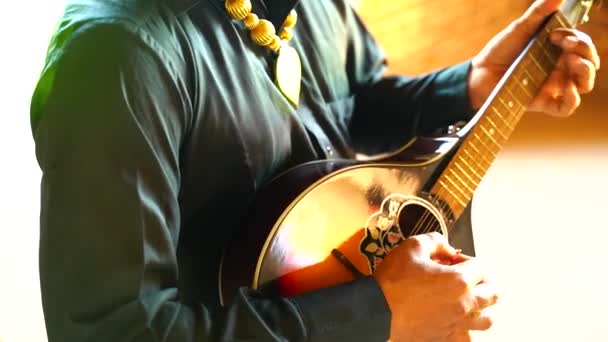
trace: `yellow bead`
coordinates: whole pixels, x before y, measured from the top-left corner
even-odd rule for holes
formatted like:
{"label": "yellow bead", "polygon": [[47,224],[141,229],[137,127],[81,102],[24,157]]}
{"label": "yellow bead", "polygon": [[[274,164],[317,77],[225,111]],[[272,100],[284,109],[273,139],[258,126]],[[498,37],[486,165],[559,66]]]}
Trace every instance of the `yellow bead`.
{"label": "yellow bead", "polygon": [[261,19],[256,27],[251,30],[251,37],[254,42],[258,45],[262,46],[266,46],[272,43],[276,34],[274,26],[269,20]]}
{"label": "yellow bead", "polygon": [[297,21],[297,14],[295,10],[291,10],[291,11],[285,20],[283,24],[283,28],[293,28],[295,25]]}
{"label": "yellow bead", "polygon": [[281,39],[277,36],[275,35],[272,41],[268,46],[269,49],[275,52],[279,50],[281,47]]}
{"label": "yellow bead", "polygon": [[228,13],[232,19],[237,20],[242,20],[248,16],[251,13],[252,5],[250,0],[226,0],[225,5]]}
{"label": "yellow bead", "polygon": [[243,19],[243,22],[244,24],[247,29],[251,30],[256,27],[259,23],[259,18],[256,14],[252,13],[251,12],[248,16]]}
{"label": "yellow bead", "polygon": [[290,30],[288,29],[282,29],[279,36],[282,40],[287,41],[291,40],[293,36]]}

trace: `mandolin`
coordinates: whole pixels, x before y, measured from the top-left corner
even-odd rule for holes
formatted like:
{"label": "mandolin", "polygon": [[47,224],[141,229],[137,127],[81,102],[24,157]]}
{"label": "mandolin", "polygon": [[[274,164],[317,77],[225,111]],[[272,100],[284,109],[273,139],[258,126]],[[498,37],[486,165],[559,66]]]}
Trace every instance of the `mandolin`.
{"label": "mandolin", "polygon": [[561,50],[549,42],[549,32],[558,27],[571,27],[587,21],[593,0],[568,0],[559,11],[548,17],[497,85],[488,99],[472,119],[459,130],[438,138],[422,137],[416,138],[394,153],[354,159],[321,160],[299,165],[274,178],[256,197],[235,240],[226,248],[220,267],[219,286],[222,303],[229,302],[239,287],[245,286],[289,296],[350,281],[359,276],[372,274],[377,266],[404,238],[418,234],[437,231],[447,236],[471,200],[476,188],[517,125],[526,108],[558,60]]}

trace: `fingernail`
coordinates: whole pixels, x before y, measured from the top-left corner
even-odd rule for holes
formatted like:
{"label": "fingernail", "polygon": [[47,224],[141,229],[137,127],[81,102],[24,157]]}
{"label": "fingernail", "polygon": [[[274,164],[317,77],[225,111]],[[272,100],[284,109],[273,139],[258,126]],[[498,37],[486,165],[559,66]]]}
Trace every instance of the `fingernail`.
{"label": "fingernail", "polygon": [[574,37],[568,36],[570,37],[565,37],[562,42],[562,46],[565,48],[574,48],[578,42],[578,39]]}

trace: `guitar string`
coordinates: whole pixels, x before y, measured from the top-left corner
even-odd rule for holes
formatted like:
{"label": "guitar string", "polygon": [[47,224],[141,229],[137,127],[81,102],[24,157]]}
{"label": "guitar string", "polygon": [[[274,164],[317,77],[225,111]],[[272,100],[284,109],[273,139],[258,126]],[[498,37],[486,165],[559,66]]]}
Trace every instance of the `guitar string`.
{"label": "guitar string", "polygon": [[[496,97],[507,110],[507,117],[500,117],[499,111],[497,114],[507,127],[508,132],[503,143],[504,144],[512,133],[515,126],[525,111],[525,110],[512,91],[519,92],[517,95],[526,95],[526,89],[522,87],[517,78],[515,83],[521,86],[515,90],[507,88],[514,82],[507,82],[505,85],[506,91],[510,93],[518,107],[515,110],[507,109],[505,103],[511,103],[511,101],[505,102],[500,98],[501,93]],[[437,231],[441,229],[441,225],[431,212],[427,210],[417,222],[409,236],[417,235],[420,231],[425,232]],[[558,56],[552,60],[549,52],[544,48],[548,41],[548,37],[554,25],[556,21],[555,16],[547,24],[544,29],[535,39],[544,62],[544,56],[548,57],[548,62],[543,64],[555,65],[554,61]],[[443,185],[434,196],[443,201],[439,206],[442,212],[447,212],[451,209],[447,200],[445,199],[448,192]],[[523,62],[520,67],[514,70],[513,75],[516,79],[517,72],[521,73],[525,72],[535,81]],[[534,58],[534,46],[529,51],[531,57],[522,61],[531,64],[531,58]],[[483,141],[477,137],[484,146],[492,140],[489,136],[485,139],[487,135],[482,135],[485,141]],[[533,61],[545,75],[548,73],[537,61]],[[470,159],[471,163],[478,167],[481,165],[474,160]],[[489,168],[496,157],[491,155]],[[562,23],[558,22],[556,26],[563,27]],[[498,153],[503,146],[498,146]],[[475,188],[479,185],[475,183]],[[494,153],[490,150],[490,154]]]}
{"label": "guitar string", "polygon": [[[551,30],[548,24],[535,41],[537,49],[531,48],[529,52],[530,58],[523,60],[520,68],[516,69],[513,74],[515,80],[515,84],[521,87],[509,90],[509,87],[513,85],[508,83],[504,85],[519,106],[513,111],[507,109],[508,117],[506,118],[500,117],[508,127],[512,127],[508,131],[507,135],[504,140],[503,144],[507,142],[508,138],[512,133],[514,128],[525,112],[525,108],[516,99],[517,95],[528,95],[530,101],[534,97],[527,92],[531,91],[535,93],[539,90],[540,86],[548,76],[550,69],[545,70],[541,65],[554,66],[559,56],[559,54],[549,52],[545,47],[549,40],[548,37]],[[420,219],[412,231],[412,235],[417,235],[422,229],[422,233],[441,230],[441,224],[428,210]],[[529,72],[530,65],[534,65],[546,76],[540,81],[534,78],[533,73]],[[534,89],[526,89],[517,78],[524,79],[521,74],[527,74],[533,84]],[[443,185],[436,195],[441,199],[449,194]],[[443,211],[451,209],[445,200],[440,207]],[[478,138],[482,143],[486,144],[492,139],[488,136],[482,135],[485,141]],[[479,166],[479,163],[472,161],[475,165]],[[534,56],[534,52],[538,53],[537,57]],[[502,101],[502,105],[506,107],[504,101]],[[499,101],[503,100],[498,96]],[[501,113],[496,113],[499,117]],[[542,65],[539,61],[542,60]],[[498,150],[500,152],[500,145]]]}
{"label": "guitar string", "polygon": [[[421,231],[427,232],[440,230],[441,227],[437,225],[438,222],[428,210],[419,220],[412,230],[411,235],[415,235]],[[514,99],[519,106],[513,111],[507,108],[508,118],[500,117],[499,112],[497,114],[509,129],[503,143],[504,144],[512,132],[514,127],[524,113],[524,109],[520,102]],[[548,37],[551,31],[551,24],[556,22],[550,21],[542,32],[536,37],[537,49],[541,49],[540,53],[543,56],[547,55],[548,62],[544,64],[554,65],[558,56],[552,59],[549,52],[544,48],[548,41]],[[534,48],[529,49],[530,58],[523,60],[520,68],[514,70],[513,77],[517,80],[517,73],[526,72],[531,78],[532,76],[524,63],[532,64],[532,62],[536,63],[541,72],[547,75],[548,71],[543,69],[537,61],[533,60],[534,56]],[[520,87],[515,90],[509,89],[510,83],[506,82],[505,87],[509,93],[514,97],[518,97],[512,93],[513,91],[521,93],[517,95],[523,95],[526,91],[519,82]],[[444,198],[449,192],[442,187],[436,194],[438,198]],[[451,209],[445,200],[440,207],[443,211]],[[497,97],[500,102],[505,106],[499,93]],[[479,166],[479,164],[473,160],[469,160],[475,165]],[[485,145],[490,140],[483,141],[478,138]],[[536,86],[536,92],[540,86]],[[562,26],[559,22],[557,26]],[[481,136],[485,138],[486,134]]]}
{"label": "guitar string", "polygon": [[[418,234],[422,229],[422,232],[436,231],[436,225],[430,225],[430,223],[437,220],[433,216],[428,210],[419,220],[412,230],[410,235],[414,235]],[[441,199],[444,199],[440,205],[440,209],[446,212],[450,210],[450,206],[445,200],[447,193],[448,195],[447,189],[446,191],[443,186],[440,190],[436,192],[436,196]],[[513,125],[509,125],[513,122],[512,117],[514,113],[512,110],[508,109],[508,117],[503,119],[507,127]],[[485,168],[475,160],[469,158],[469,163],[473,166],[469,166],[471,169],[475,167],[481,170],[481,169]],[[506,89],[510,84],[505,84]],[[500,92],[496,98],[500,98]]]}
{"label": "guitar string", "polygon": [[[509,127],[514,127],[520,116],[523,111],[523,106],[517,101],[518,106],[512,109],[507,109],[506,114],[504,118],[507,135],[511,135],[512,131]],[[436,231],[440,229],[439,221],[427,212],[425,216],[427,217],[419,223],[419,227],[415,228],[415,233],[422,232]],[[448,212],[452,209],[449,204],[449,195],[453,197],[447,189],[443,185],[436,193],[436,195],[442,202],[440,207],[444,212]],[[512,87],[514,82],[506,82],[504,89],[506,89],[497,95],[494,106],[500,103],[500,99],[505,97],[505,94],[508,94]],[[500,150],[501,146],[497,146],[494,150],[487,148],[485,152],[481,152],[487,160],[493,160],[495,157],[491,155]],[[491,162],[486,169],[485,167],[477,161],[469,158],[469,162],[480,171],[485,168],[486,170],[491,166]],[[487,146],[491,139],[489,136],[481,135],[482,139],[477,138],[482,144]],[[517,95],[511,95],[515,97]]]}
{"label": "guitar string", "polygon": [[[423,234],[425,232],[435,231],[439,230],[437,226],[437,221],[434,216],[430,211],[426,211],[422,216],[412,230],[411,235],[416,235],[422,230]],[[439,209],[443,212],[447,212],[451,209],[449,205],[445,199],[448,192],[443,185],[440,190],[436,192],[435,196],[440,200],[444,200],[438,205]],[[474,160],[470,160],[470,164],[473,164],[469,168],[477,167],[479,169],[483,169],[484,167]],[[450,165],[447,166],[445,173],[448,170]],[[485,151],[491,153],[493,151]]]}
{"label": "guitar string", "polygon": [[[422,232],[423,233],[441,230],[441,226],[438,221],[430,211],[426,211],[419,220],[412,231],[411,235],[415,235]],[[514,127],[524,111],[523,105],[514,98],[518,106],[513,110],[507,110],[507,117],[502,118],[507,127]],[[451,209],[445,195],[449,195],[454,196],[442,186],[436,193],[436,195],[439,199],[443,199],[442,204],[438,207],[445,212]],[[509,88],[513,84],[505,83],[505,89],[511,93],[513,97],[517,97],[513,93],[513,91],[517,92],[524,93],[524,90],[513,90]],[[481,135],[483,139],[477,139],[485,145],[491,141],[491,139],[485,135]],[[470,160],[470,162],[478,167],[484,168],[479,163],[474,160]],[[507,129],[509,136],[512,132],[512,129]],[[514,77],[517,71],[520,71],[524,69],[519,69],[514,72]],[[491,154],[494,152],[490,150],[486,150]],[[500,92],[496,99],[500,98]],[[485,156],[488,157],[487,153]]]}
{"label": "guitar string", "polygon": [[[416,235],[419,233],[425,233],[433,231],[438,231],[442,228],[439,222],[430,211],[426,211],[419,220],[412,230],[411,235]],[[443,185],[440,190],[436,192],[436,196],[440,199],[444,199],[439,206],[442,211],[446,212],[451,209],[449,205],[445,199],[449,192]],[[505,118],[505,123],[513,128],[513,123],[518,120],[519,112],[523,109],[520,107],[513,111],[508,110],[509,115]],[[487,145],[492,139],[483,134],[482,136],[483,140],[478,138],[482,144]],[[479,163],[471,159],[470,162],[480,168],[484,168]],[[495,151],[489,150],[485,151],[491,154]],[[510,84],[507,83],[505,87],[507,90]],[[497,99],[502,95],[499,92]],[[512,134],[512,131],[507,134]],[[494,157],[490,157],[492,160]]]}
{"label": "guitar string", "polygon": [[[422,216],[412,230],[411,235],[415,235],[419,234],[422,230],[423,234],[425,232],[434,231],[438,230],[436,226],[437,221],[435,217],[431,212],[427,210]],[[439,206],[440,212],[447,212],[450,210],[450,206],[445,199],[449,192],[442,186],[440,190],[436,191],[434,195],[437,199],[441,201],[439,204],[434,205]],[[480,167],[478,163],[474,163],[479,167]],[[448,170],[446,167],[446,172]]]}
{"label": "guitar string", "polygon": [[[431,225],[429,226],[433,228],[430,231],[428,228],[430,222],[436,222],[434,215],[431,214],[428,210],[419,220],[412,230],[411,235],[416,235],[421,231],[426,232],[436,230],[436,225]],[[446,213],[450,208],[448,203],[445,200],[447,193],[443,185],[440,190],[435,193],[435,195],[439,200],[444,199],[439,205],[439,209]],[[479,170],[484,168],[478,162],[474,160],[470,160],[470,165],[466,165],[471,169],[477,167]],[[450,168],[451,163],[446,170],[443,174]]]}

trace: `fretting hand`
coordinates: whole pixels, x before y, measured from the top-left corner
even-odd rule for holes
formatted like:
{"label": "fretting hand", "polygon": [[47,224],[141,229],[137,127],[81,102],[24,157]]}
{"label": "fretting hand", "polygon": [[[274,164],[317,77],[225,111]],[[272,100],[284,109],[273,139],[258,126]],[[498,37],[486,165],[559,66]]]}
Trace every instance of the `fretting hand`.
{"label": "fretting hand", "polygon": [[[556,116],[567,116],[573,113],[580,103],[580,95],[591,91],[594,87],[596,72],[600,66],[599,56],[597,50],[589,36],[582,32],[574,29],[557,29],[552,32],[550,37],[552,42],[561,48],[563,52],[555,68],[544,83],[536,96],[528,106],[527,110],[545,113]],[[469,93],[473,108],[479,108],[487,98],[500,79],[522,50],[545,18],[560,8],[564,0],[538,0],[519,18],[492,39],[472,61],[472,67],[469,79]]]}

